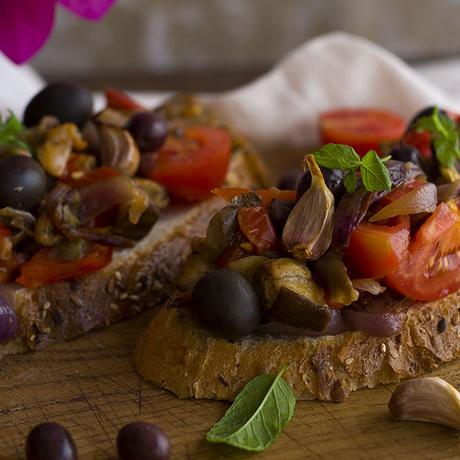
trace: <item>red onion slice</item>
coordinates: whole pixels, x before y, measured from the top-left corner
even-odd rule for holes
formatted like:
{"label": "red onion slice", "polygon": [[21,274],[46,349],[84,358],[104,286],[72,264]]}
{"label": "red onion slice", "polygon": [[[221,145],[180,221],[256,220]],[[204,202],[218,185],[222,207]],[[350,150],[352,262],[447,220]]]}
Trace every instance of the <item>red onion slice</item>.
{"label": "red onion slice", "polygon": [[380,308],[372,309],[370,308],[358,310],[358,309],[351,308],[342,310],[344,318],[356,329],[366,333],[371,336],[386,337],[394,336],[401,331],[404,319],[404,314],[399,312],[389,311],[384,311]]}

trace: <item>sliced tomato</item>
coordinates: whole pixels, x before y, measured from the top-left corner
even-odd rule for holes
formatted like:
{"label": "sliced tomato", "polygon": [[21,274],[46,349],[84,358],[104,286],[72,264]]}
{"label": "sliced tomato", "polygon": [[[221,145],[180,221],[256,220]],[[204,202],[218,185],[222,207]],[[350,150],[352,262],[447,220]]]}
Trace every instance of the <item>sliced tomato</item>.
{"label": "sliced tomato", "polygon": [[193,201],[205,199],[211,196],[211,190],[222,185],[226,177],[231,155],[231,139],[228,132],[220,128],[205,126],[192,126],[184,129],[183,136],[179,137],[169,136],[156,155],[152,170],[145,175],[150,178],[162,184],[168,191],[172,195],[188,201]]}
{"label": "sliced tomato", "polygon": [[84,257],[76,261],[67,261],[57,260],[53,257],[52,248],[45,248],[40,250],[30,259],[21,266],[20,271],[20,277],[15,281],[26,287],[35,288],[45,285],[65,280],[81,277],[93,272],[97,271],[108,265],[112,259],[112,248],[104,245],[95,244]]}
{"label": "sliced tomato", "polygon": [[105,90],[105,95],[108,106],[114,109],[132,111],[146,110],[145,107],[136,101],[130,96],[124,92],[118,89],[113,88],[109,88]]}
{"label": "sliced tomato", "polygon": [[409,246],[407,254],[395,270],[387,274],[386,284],[399,293],[416,300],[425,301],[431,301],[440,299],[460,289],[460,213],[457,205],[452,202],[439,204],[435,211],[424,223],[420,228]]}
{"label": "sliced tomato", "polygon": [[425,158],[431,158],[432,156],[431,141],[431,137],[429,132],[417,132],[414,128],[405,134],[403,140],[405,144],[413,146],[417,148],[421,155]]}
{"label": "sliced tomato", "polygon": [[[255,191],[261,198],[263,203],[262,203],[264,207],[268,207],[274,199],[289,201],[296,201],[296,190],[281,190],[275,187],[273,187],[269,189],[262,189]],[[216,189],[212,190],[212,193],[223,198],[228,201],[229,201],[233,198],[242,194],[251,192],[251,190],[247,188],[229,187],[223,187]]]}
{"label": "sliced tomato", "polygon": [[389,225],[379,225],[367,222],[363,222],[352,232],[349,245],[346,251],[345,256],[346,264],[358,277],[379,279],[383,278],[396,269],[403,259],[407,251],[409,245],[410,235],[410,221],[408,216],[402,216],[391,220],[394,222]]}
{"label": "sliced tomato", "polygon": [[16,273],[18,269],[21,264],[22,260],[19,259],[16,254],[13,254],[13,257],[9,258],[10,259],[4,260],[0,259],[0,283],[6,283],[10,282],[14,278],[14,274]]}
{"label": "sliced tomato", "polygon": [[276,248],[279,244],[277,235],[269,216],[266,210],[262,207],[243,207],[239,209],[237,218],[241,232],[256,249],[256,252],[261,255]]}
{"label": "sliced tomato", "polygon": [[370,150],[374,150],[379,154],[381,144],[399,140],[404,133],[406,125],[403,119],[395,113],[385,110],[369,108],[344,108],[326,112],[320,115],[320,131],[323,144],[332,143],[344,144],[352,146],[360,155],[364,155]]}

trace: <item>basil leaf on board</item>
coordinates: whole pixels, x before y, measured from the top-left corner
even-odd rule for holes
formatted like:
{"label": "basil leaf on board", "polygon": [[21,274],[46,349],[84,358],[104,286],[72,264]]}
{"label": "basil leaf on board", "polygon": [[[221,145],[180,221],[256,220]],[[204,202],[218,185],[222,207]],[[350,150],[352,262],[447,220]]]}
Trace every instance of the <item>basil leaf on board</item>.
{"label": "basil leaf on board", "polygon": [[360,170],[363,184],[368,191],[391,190],[391,181],[388,170],[384,163],[380,158],[375,151],[371,150],[362,158]]}
{"label": "basil leaf on board", "polygon": [[8,146],[9,145],[17,146],[28,150],[29,148],[26,144],[17,138],[17,136],[24,128],[20,121],[17,118],[10,110],[9,112],[9,116],[4,122],[0,115],[0,145]]}
{"label": "basil leaf on board", "polygon": [[284,366],[277,375],[267,374],[260,375],[249,382],[238,395],[223,417],[207,434],[206,439],[211,442],[218,443],[224,443],[242,449],[250,451],[261,451],[267,448],[280,434],[293,415],[296,401],[294,393],[288,383],[281,377],[288,366]]}
{"label": "basil leaf on board", "polygon": [[347,145],[339,144],[334,144],[330,143],[323,146],[317,151],[314,154],[316,162],[321,166],[331,169],[337,169],[346,170],[358,167],[361,160],[359,156],[353,148]]}

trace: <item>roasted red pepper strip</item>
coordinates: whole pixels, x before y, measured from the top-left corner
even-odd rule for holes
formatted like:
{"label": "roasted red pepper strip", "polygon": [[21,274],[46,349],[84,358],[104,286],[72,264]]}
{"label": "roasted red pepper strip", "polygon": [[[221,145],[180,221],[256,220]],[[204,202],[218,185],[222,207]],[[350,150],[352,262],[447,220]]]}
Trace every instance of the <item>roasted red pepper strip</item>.
{"label": "roasted red pepper strip", "polygon": [[84,257],[75,261],[67,261],[57,260],[53,257],[51,248],[45,248],[40,250],[29,260],[21,266],[20,270],[21,276],[15,281],[24,286],[30,288],[36,288],[45,285],[65,280],[81,277],[101,269],[109,264],[112,259],[112,247],[95,244]]}

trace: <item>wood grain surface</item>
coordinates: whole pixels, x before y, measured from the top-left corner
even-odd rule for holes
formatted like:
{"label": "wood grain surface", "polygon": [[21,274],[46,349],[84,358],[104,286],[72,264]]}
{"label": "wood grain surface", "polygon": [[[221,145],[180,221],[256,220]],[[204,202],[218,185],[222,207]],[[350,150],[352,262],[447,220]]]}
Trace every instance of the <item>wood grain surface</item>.
{"label": "wood grain surface", "polygon": [[[389,419],[387,405],[393,386],[385,386],[352,394],[345,403],[298,402],[295,415],[282,436],[266,452],[250,455],[227,446],[209,444],[204,439],[205,433],[223,414],[228,406],[225,402],[182,400],[144,381],[136,374],[131,359],[133,347],[138,336],[151,315],[148,314],[66,343],[53,346],[43,351],[5,358],[0,364],[0,459],[24,459],[24,443],[27,433],[34,425],[44,421],[56,421],[66,426],[75,439],[81,459],[116,459],[115,439],[121,425],[137,420],[156,422],[169,434],[172,445],[172,459],[244,459],[252,457],[263,459],[391,459],[395,458],[434,459],[460,458],[460,439],[456,432],[440,426],[415,422],[395,422]],[[443,377],[454,385],[460,385],[460,361],[438,369],[434,374]]]}

